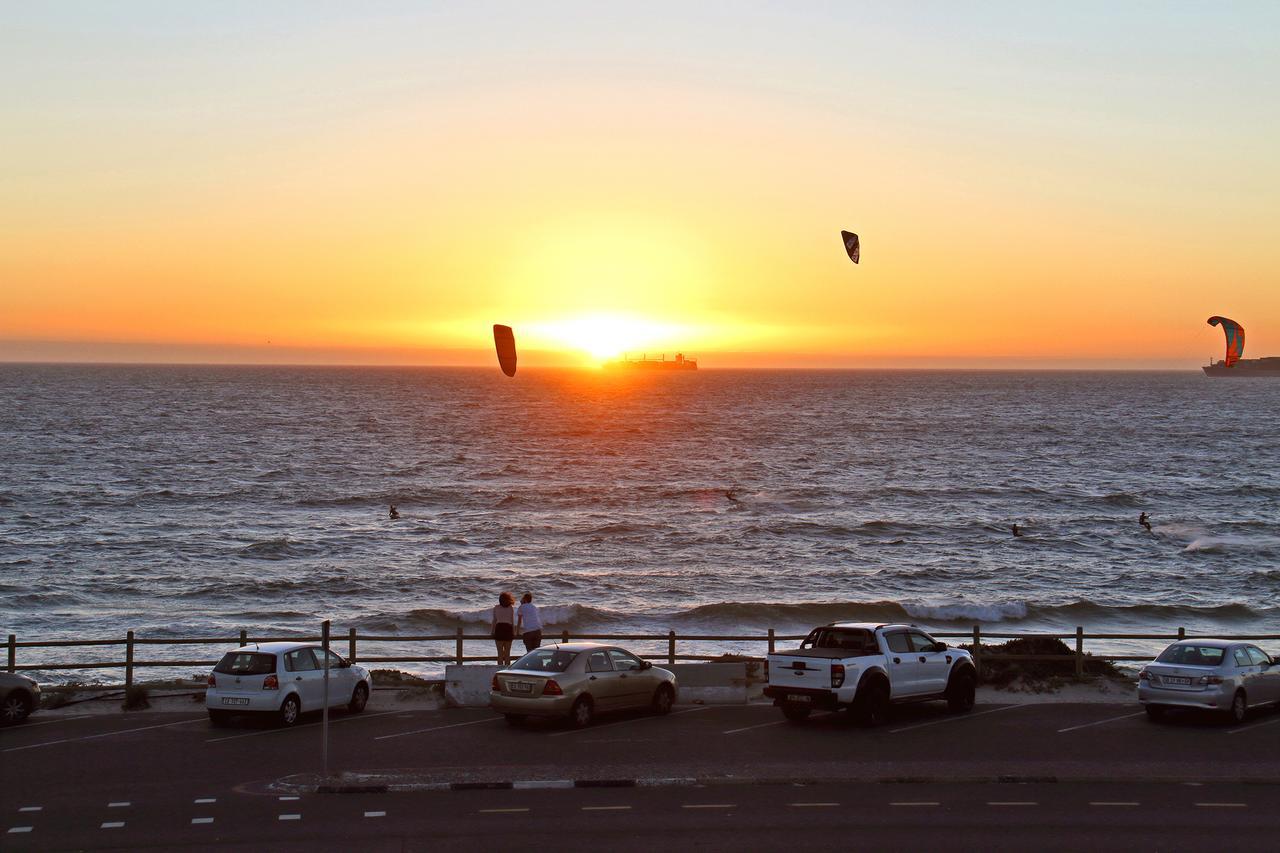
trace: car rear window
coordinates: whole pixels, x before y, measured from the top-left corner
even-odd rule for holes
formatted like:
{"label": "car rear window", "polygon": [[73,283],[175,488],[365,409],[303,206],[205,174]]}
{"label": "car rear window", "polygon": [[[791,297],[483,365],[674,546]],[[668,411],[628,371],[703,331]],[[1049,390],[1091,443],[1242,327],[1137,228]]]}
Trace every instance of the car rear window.
{"label": "car rear window", "polygon": [[227,652],[214,668],[215,672],[237,675],[266,675],[276,671],[276,659],[274,654],[255,652]]}
{"label": "car rear window", "polygon": [[1188,644],[1170,646],[1157,658],[1157,662],[1187,665],[1208,666],[1212,667],[1220,665],[1224,661],[1225,649],[1221,647]]}
{"label": "car rear window", "polygon": [[576,657],[577,653],[548,649],[539,649],[528,653],[517,661],[511,668],[515,669],[551,672],[565,672]]}

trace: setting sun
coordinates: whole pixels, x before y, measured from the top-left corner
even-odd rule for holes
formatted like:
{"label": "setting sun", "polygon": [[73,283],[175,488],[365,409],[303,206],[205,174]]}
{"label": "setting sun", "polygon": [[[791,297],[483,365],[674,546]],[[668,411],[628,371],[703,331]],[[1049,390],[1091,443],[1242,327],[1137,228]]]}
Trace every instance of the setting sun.
{"label": "setting sun", "polygon": [[689,332],[686,327],[625,315],[596,314],[579,316],[565,320],[530,324],[529,330],[532,343],[555,349],[568,349],[583,352],[597,362],[618,357],[626,353],[652,352],[680,348],[680,336]]}

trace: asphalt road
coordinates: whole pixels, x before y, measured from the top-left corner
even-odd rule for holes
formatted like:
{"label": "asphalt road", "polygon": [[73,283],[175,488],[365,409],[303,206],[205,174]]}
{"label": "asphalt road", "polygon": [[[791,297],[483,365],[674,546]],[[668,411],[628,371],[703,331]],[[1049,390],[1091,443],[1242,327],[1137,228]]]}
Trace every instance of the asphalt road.
{"label": "asphalt road", "polygon": [[1040,848],[1173,849],[1253,843],[1275,848],[1280,833],[1280,713],[1261,714],[1234,728],[1193,714],[1152,725],[1135,705],[980,706],[969,715],[951,716],[940,705],[905,708],[882,729],[860,730],[843,715],[817,716],[802,727],[785,723],[770,706],[681,707],[669,717],[618,715],[581,731],[543,723],[515,729],[485,710],[389,711],[334,715],[330,735],[330,770],[363,773],[378,781],[419,786],[445,782],[561,780],[635,780],[660,787],[429,791],[356,794],[314,794],[321,758],[320,726],[313,721],[286,731],[249,721],[231,728],[212,728],[198,704],[189,713],[40,718],[0,733],[3,849],[161,848],[185,845],[273,849],[359,846],[366,849],[491,849],[496,834],[573,849],[642,847],[772,849],[799,841],[821,848],[847,846],[849,832],[865,843],[931,842],[964,849]]}

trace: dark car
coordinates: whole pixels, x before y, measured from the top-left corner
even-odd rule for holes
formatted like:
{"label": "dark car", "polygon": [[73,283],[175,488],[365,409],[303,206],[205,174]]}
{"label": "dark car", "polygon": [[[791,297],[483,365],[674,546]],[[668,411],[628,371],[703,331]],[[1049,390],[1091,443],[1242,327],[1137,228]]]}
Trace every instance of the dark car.
{"label": "dark car", "polygon": [[0,724],[9,725],[21,722],[40,705],[40,686],[34,679],[15,673],[0,673]]}

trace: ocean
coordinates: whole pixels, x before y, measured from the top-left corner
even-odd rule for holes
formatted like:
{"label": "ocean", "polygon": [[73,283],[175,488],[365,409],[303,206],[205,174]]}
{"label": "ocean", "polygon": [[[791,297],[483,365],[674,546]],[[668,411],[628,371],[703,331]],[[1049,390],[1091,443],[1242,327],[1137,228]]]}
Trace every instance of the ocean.
{"label": "ocean", "polygon": [[[315,632],[320,619],[371,634],[483,633],[499,591],[534,592],[551,632],[740,634],[799,633],[831,619],[905,620],[936,630],[1142,632],[1280,633],[1280,381],[1219,381],[1194,372],[702,371],[671,374],[524,369],[512,380],[491,369],[3,365],[0,376],[0,629],[24,639],[205,636]],[[680,652],[764,652],[762,643],[682,642]],[[453,644],[391,643],[364,653],[450,654]],[[22,650],[21,661],[68,658],[68,650]],[[1132,649],[1133,643],[1099,641],[1091,650]],[[147,657],[192,652],[154,646]],[[467,653],[493,653],[479,641]]]}

